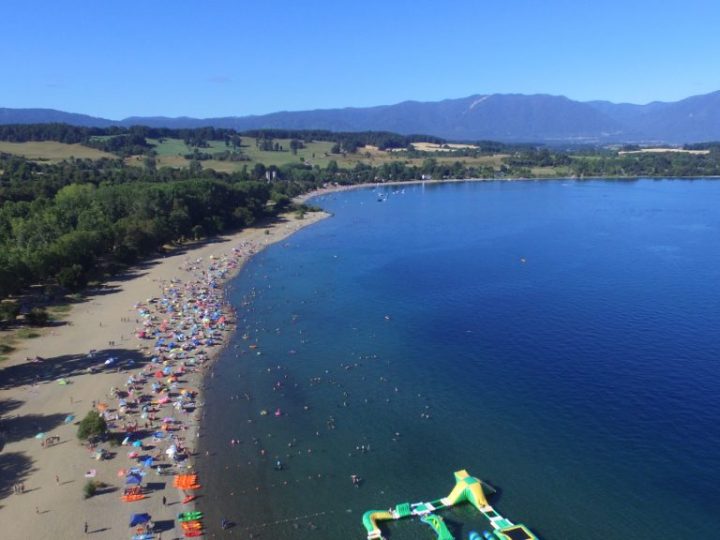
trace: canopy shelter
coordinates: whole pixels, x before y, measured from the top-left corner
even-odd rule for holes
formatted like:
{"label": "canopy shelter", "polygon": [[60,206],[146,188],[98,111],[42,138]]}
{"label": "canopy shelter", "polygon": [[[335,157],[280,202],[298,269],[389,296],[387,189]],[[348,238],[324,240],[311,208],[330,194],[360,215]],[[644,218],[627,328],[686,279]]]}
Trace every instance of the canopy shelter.
{"label": "canopy shelter", "polygon": [[126,476],[126,484],[129,485],[138,485],[142,482],[142,478],[138,475],[133,474],[129,474],[127,475]]}
{"label": "canopy shelter", "polygon": [[130,520],[129,527],[133,527],[147,523],[151,520],[151,516],[146,513],[139,513],[137,514],[132,514]]}

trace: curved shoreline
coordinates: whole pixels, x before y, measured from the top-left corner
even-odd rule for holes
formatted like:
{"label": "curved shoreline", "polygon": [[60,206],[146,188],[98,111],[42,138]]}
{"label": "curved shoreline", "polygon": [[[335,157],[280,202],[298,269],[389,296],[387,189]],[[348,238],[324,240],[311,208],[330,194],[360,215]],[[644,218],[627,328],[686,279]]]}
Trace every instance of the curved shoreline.
{"label": "curved shoreline", "polygon": [[720,176],[707,175],[697,176],[646,176],[598,176],[576,177],[569,176],[547,177],[518,177],[496,178],[452,178],[433,180],[382,181],[353,184],[332,184],[295,197],[294,201],[298,203],[306,203],[314,198],[333,193],[386,186],[425,185],[471,182],[496,182],[533,181],[588,181],[601,180],[624,181],[637,181],[645,179],[652,180],[700,180],[704,179],[713,180],[720,179]]}
{"label": "curved shoreline", "polygon": [[[320,212],[307,214],[302,221],[289,214],[270,223],[218,238],[143,264],[125,275],[112,280],[82,303],[75,305],[66,318],[66,323],[45,336],[24,342],[0,367],[0,413],[3,417],[0,438],[0,506],[5,538],[75,538],[83,536],[85,523],[94,539],[117,538],[129,534],[128,519],[131,513],[147,512],[170,534],[174,516],[182,508],[173,504],[178,497],[169,476],[148,475],[147,482],[154,484],[148,499],[127,504],[119,500],[124,481],[116,475],[118,470],[138,465],[127,456],[127,447],[110,448],[118,456],[106,461],[91,460],[77,443],[75,423],[92,407],[91,402],[111,401],[106,394],[111,387],[124,388],[131,370],[137,372],[153,354],[152,341],[138,341],[134,334],[138,326],[136,305],[161,295],[163,286],[180,277],[180,285],[188,283],[183,266],[191,262],[200,273],[207,271],[212,261],[227,255],[238,243],[251,250],[233,259],[238,263],[228,266],[222,284],[237,275],[251,255],[330,215]],[[85,500],[81,496],[85,472],[95,468],[95,478],[108,484],[112,490]],[[178,432],[186,442],[195,440],[197,424],[188,418]],[[222,343],[209,349],[205,366],[212,365],[234,328],[224,331]],[[188,376],[182,387],[202,387],[203,368]],[[38,432],[59,437],[60,444],[46,448],[34,436]],[[116,371],[100,363],[97,373],[87,373],[86,368],[110,357],[118,358]],[[45,358],[41,363],[27,363],[25,357]],[[24,493],[15,495],[13,487],[24,484]],[[63,422],[68,415],[76,416],[72,423]],[[90,350],[97,351],[92,359],[87,356]],[[68,384],[57,383],[63,378]]]}

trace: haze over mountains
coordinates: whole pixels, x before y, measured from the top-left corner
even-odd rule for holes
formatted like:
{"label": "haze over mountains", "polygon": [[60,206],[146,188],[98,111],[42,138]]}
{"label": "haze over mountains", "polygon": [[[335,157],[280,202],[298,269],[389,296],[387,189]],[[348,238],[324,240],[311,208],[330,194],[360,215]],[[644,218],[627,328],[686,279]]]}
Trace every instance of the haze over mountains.
{"label": "haze over mountains", "polygon": [[617,104],[606,101],[578,102],[562,96],[507,94],[478,95],[435,102],[406,101],[398,104],[363,108],[326,109],[290,112],[286,111],[257,116],[204,118],[131,117],[118,121],[47,109],[18,109],[0,108],[0,124],[61,122],[79,126],[96,127],[143,125],[152,127],[189,128],[208,126],[243,130],[269,128],[290,129],[324,129],[334,131],[388,131],[404,134],[427,134],[460,141],[493,140],[514,142],[569,143],[597,143],[624,142],[647,143],[687,143],[720,140],[720,90],[709,94],[690,97],[676,102],[655,102],[644,105]]}

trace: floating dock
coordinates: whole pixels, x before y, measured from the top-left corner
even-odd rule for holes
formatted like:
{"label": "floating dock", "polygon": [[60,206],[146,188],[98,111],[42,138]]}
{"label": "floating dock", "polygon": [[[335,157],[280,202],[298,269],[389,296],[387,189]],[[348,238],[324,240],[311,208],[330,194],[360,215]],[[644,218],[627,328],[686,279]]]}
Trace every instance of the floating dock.
{"label": "floating dock", "polygon": [[416,517],[433,529],[438,540],[455,540],[442,519],[436,512],[463,503],[469,503],[487,518],[492,529],[485,537],[500,540],[539,540],[525,525],[515,524],[498,513],[488,502],[485,495],[482,482],[478,479],[469,475],[466,470],[461,470],[454,473],[456,483],[450,494],[446,497],[429,502],[409,503],[403,503],[387,510],[369,510],[363,516],[363,524],[367,531],[367,540],[384,540],[379,524],[381,522]]}

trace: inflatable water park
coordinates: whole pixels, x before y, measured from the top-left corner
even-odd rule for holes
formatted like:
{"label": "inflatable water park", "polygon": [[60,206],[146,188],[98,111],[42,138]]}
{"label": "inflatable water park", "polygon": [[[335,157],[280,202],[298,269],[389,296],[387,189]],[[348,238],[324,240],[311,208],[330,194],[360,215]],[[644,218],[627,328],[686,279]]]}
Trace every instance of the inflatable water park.
{"label": "inflatable water park", "polygon": [[417,518],[433,530],[438,540],[456,540],[442,519],[436,512],[464,503],[469,503],[489,520],[490,530],[482,531],[482,535],[474,530],[469,533],[469,540],[539,540],[525,525],[516,524],[499,514],[488,502],[483,488],[484,484],[478,479],[469,475],[466,469],[454,472],[455,485],[449,495],[443,498],[429,502],[407,503],[401,503],[387,510],[370,510],[364,513],[362,520],[367,532],[367,540],[385,540],[378,523],[385,521],[399,520],[407,518]]}

